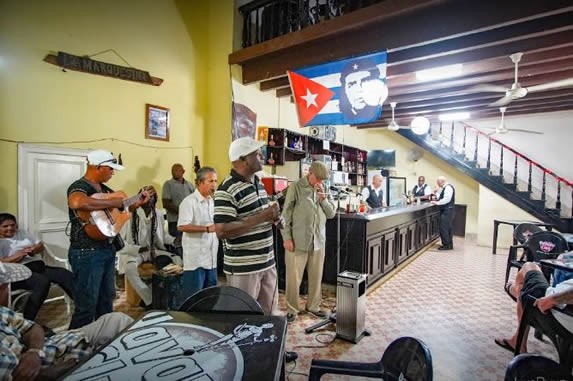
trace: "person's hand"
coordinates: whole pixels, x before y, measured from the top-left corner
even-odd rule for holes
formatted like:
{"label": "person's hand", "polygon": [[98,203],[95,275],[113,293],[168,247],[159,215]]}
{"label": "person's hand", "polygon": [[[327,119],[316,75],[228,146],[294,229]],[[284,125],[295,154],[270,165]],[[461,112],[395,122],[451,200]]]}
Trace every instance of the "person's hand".
{"label": "person's hand", "polygon": [[286,239],[283,243],[284,249],[290,252],[294,252],[295,248],[294,247],[294,241],[291,239],[287,240]]}
{"label": "person's hand", "polygon": [[327,196],[324,188],[323,184],[315,184],[314,189],[320,201],[324,200],[326,197]]}
{"label": "person's hand", "polygon": [[207,231],[210,233],[217,231],[215,229],[215,224],[212,224],[207,226]]}
{"label": "person's hand", "polygon": [[277,202],[273,201],[269,203],[267,208],[266,208],[261,212],[264,218],[264,221],[273,223],[273,224],[280,219],[280,208]]}
{"label": "person's hand", "polygon": [[557,304],[554,299],[551,295],[537,299],[534,303],[534,307],[535,305],[541,312],[545,314],[549,312],[549,310],[555,306]]}
{"label": "person's hand", "polygon": [[29,246],[28,248],[24,248],[18,251],[14,254],[16,260],[17,259],[19,261],[21,260],[28,255],[32,253],[32,251]]}
{"label": "person's hand", "polygon": [[37,376],[41,368],[41,360],[37,352],[24,352],[20,357],[19,366],[14,370],[13,375],[15,381],[26,380],[34,380]]}

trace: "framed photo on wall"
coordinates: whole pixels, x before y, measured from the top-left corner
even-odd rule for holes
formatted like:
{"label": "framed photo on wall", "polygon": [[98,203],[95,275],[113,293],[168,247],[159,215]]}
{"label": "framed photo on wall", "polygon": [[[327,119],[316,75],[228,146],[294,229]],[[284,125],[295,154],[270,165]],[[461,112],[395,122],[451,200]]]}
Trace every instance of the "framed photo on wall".
{"label": "framed photo on wall", "polygon": [[146,113],[145,136],[146,139],[152,139],[165,141],[169,141],[169,136],[170,128],[169,124],[170,120],[170,109],[164,107],[150,104],[146,104]]}

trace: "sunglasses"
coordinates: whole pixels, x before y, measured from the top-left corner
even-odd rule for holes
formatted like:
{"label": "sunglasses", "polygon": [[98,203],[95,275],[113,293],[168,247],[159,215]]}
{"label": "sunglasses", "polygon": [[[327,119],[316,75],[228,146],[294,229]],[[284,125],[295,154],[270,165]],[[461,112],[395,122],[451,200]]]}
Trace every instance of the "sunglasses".
{"label": "sunglasses", "polygon": [[104,164],[109,163],[116,164],[118,163],[117,159],[113,158],[113,159],[106,160],[102,162],[97,165],[98,167],[105,166],[107,166]]}

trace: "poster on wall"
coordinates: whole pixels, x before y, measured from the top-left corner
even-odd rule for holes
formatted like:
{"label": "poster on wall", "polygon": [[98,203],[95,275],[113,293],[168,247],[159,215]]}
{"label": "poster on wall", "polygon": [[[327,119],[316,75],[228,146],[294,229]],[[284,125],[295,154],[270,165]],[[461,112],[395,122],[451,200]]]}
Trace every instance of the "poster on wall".
{"label": "poster on wall", "polygon": [[386,50],[365,55],[354,57],[295,70],[288,72],[289,81],[295,102],[300,126],[363,124],[378,120],[382,111],[382,106],[388,95],[388,89],[386,83],[386,71],[387,53]]}
{"label": "poster on wall", "polygon": [[232,119],[233,119],[232,130],[232,140],[242,137],[250,137],[254,139],[256,138],[256,113],[248,107],[244,105],[239,103],[233,102]]}

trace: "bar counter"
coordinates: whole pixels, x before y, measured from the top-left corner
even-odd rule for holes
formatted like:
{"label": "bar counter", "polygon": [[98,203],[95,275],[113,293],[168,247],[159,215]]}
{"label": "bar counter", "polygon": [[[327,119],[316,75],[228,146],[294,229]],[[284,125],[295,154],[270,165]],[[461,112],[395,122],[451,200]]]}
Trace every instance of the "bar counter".
{"label": "bar counter", "polygon": [[[429,203],[424,203],[419,205],[399,206],[385,208],[373,209],[366,213],[340,213],[332,219],[327,221],[326,232],[326,256],[324,269],[323,282],[335,285],[337,273],[347,270],[368,274],[368,285],[372,284],[391,271],[399,264],[426,246],[439,236],[439,212],[438,207]],[[339,240],[340,242],[340,264],[339,269],[337,263]],[[338,225],[340,221],[340,236],[338,239]]]}

